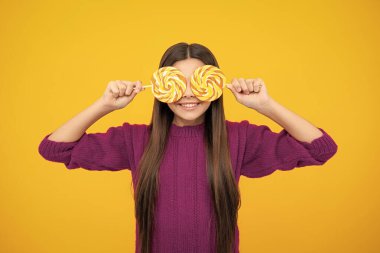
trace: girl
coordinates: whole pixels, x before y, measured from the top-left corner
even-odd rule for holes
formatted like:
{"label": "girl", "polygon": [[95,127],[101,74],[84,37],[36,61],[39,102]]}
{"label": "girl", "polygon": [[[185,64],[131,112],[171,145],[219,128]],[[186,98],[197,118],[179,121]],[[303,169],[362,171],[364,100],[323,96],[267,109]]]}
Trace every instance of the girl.
{"label": "girl", "polygon": [[241,175],[251,178],[267,176],[277,170],[290,170],[296,167],[325,164],[337,151],[337,144],[322,128],[318,128],[281,105],[268,95],[266,86],[260,78],[252,79],[234,78],[228,88],[234,95],[238,102],[272,119],[284,128],[280,133],[272,132],[268,126],[251,124],[246,120],[235,122],[225,120],[223,105],[223,95],[211,102],[202,102],[190,90],[190,79],[195,69],[206,64],[219,67],[216,59],[209,49],[199,44],[178,43],[167,49],[162,58],[159,67],[172,66],[180,70],[187,78],[187,89],[179,101],[171,103],[163,103],[155,98],[150,125],[124,123],[119,126],[111,127],[104,133],[87,133],[86,130],[99,119],[112,111],[124,108],[133,100],[135,96],[144,90],[140,81],[135,82],[118,80],[109,82],[104,94],[97,101],[52,133],[46,135],[39,146],[39,153],[47,160],[64,163],[68,169],[83,168],[90,170],[109,170],[114,171],[127,169],[131,171],[134,191],[136,226],[136,243],[135,252],[148,253],[175,253],[198,252],[239,253],[239,231],[237,225],[238,210],[240,206],[239,179]]}

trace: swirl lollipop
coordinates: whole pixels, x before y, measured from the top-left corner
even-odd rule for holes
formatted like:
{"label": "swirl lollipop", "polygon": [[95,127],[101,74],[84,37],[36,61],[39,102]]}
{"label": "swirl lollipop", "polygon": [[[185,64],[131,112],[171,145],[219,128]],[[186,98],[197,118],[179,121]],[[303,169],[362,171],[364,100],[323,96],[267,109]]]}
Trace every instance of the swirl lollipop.
{"label": "swirl lollipop", "polygon": [[152,92],[156,98],[162,102],[166,103],[170,103],[178,101],[186,90],[187,85],[186,82],[186,78],[176,67],[166,66],[168,67],[163,67],[159,69],[154,72],[150,81],[151,85],[142,86],[145,88],[150,87],[152,88]]}
{"label": "swirl lollipop", "polygon": [[205,65],[196,69],[193,74],[191,78],[191,84],[190,86],[192,91],[197,98],[202,101],[212,101],[218,99],[222,95],[223,89],[226,85],[226,78],[222,71],[218,68],[212,65]]}
{"label": "swirl lollipop", "polygon": [[[142,88],[152,87],[152,92],[156,98],[162,102],[169,103],[176,102],[182,97],[186,90],[187,85],[186,82],[186,78],[180,70],[174,67],[166,66],[167,67],[162,67],[154,72],[151,79],[151,85],[146,85]],[[204,65],[197,68],[191,77],[190,87],[194,95],[201,101],[212,101],[217,99],[221,96],[226,85],[226,78],[223,72],[218,67],[211,65]]]}

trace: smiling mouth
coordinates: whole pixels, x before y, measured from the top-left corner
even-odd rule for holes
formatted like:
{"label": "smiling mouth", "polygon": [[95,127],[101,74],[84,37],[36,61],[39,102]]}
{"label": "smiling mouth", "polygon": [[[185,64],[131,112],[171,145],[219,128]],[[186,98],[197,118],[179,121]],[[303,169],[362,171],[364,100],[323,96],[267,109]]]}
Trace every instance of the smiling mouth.
{"label": "smiling mouth", "polygon": [[191,104],[181,104],[179,105],[187,108],[195,107],[199,105],[199,103],[195,103]]}
{"label": "smiling mouth", "polygon": [[186,109],[190,109],[198,107],[200,105],[200,101],[199,103],[178,103],[177,105],[181,107]]}

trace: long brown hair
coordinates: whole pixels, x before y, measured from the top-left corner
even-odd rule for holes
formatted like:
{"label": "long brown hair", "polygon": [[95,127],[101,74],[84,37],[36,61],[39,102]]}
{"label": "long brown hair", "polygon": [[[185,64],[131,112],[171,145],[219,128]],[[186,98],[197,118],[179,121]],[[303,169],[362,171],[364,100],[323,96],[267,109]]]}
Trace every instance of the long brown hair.
{"label": "long brown hair", "polygon": [[[216,248],[218,253],[229,253],[233,250],[235,239],[235,228],[237,224],[238,212],[241,202],[239,189],[233,173],[228,146],[227,132],[223,104],[223,95],[216,100],[212,101],[205,113],[205,128],[204,135],[207,165],[207,173],[213,201],[214,213],[216,220]],[[137,187],[134,195],[135,203],[135,216],[137,220],[139,233],[139,247],[141,253],[150,253],[153,236],[154,226],[154,214],[158,183],[158,174],[160,163],[164,153],[168,135],[174,116],[174,114],[167,104],[155,99],[151,121],[148,127],[149,131],[149,141],[145,149],[137,169]],[[219,67],[216,59],[209,49],[202,45],[196,43],[190,44],[182,42],[169,47],[161,58],[159,68],[166,66],[172,66],[176,61],[191,58],[196,58],[200,60],[205,64],[213,65]]]}

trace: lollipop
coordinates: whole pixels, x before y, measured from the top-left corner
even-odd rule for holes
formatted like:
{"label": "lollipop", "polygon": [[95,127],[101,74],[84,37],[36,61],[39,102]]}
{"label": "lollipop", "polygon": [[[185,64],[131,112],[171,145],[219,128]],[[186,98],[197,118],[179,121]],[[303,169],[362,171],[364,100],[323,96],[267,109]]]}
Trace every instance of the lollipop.
{"label": "lollipop", "polygon": [[150,81],[151,85],[142,86],[145,88],[151,87],[153,93],[156,98],[162,102],[167,103],[171,103],[177,101],[181,98],[187,87],[186,82],[186,77],[177,68],[168,66],[167,67],[163,67],[154,72]]}
{"label": "lollipop", "polygon": [[212,65],[205,65],[196,69],[193,74],[191,78],[191,89],[194,94],[199,100],[204,101],[212,101],[218,99],[222,95],[223,89],[226,85],[226,78],[222,71],[218,68]]}
{"label": "lollipop", "polygon": [[[142,88],[152,87],[152,92],[156,98],[162,102],[171,103],[178,101],[182,97],[186,90],[187,85],[186,82],[186,78],[180,70],[174,67],[169,66],[165,67],[162,67],[153,73],[151,80],[151,85],[146,85]],[[194,95],[201,101],[212,101],[217,99],[221,96],[226,85],[226,78],[222,71],[218,67],[211,65],[204,65],[197,68],[191,77],[190,87]]]}

